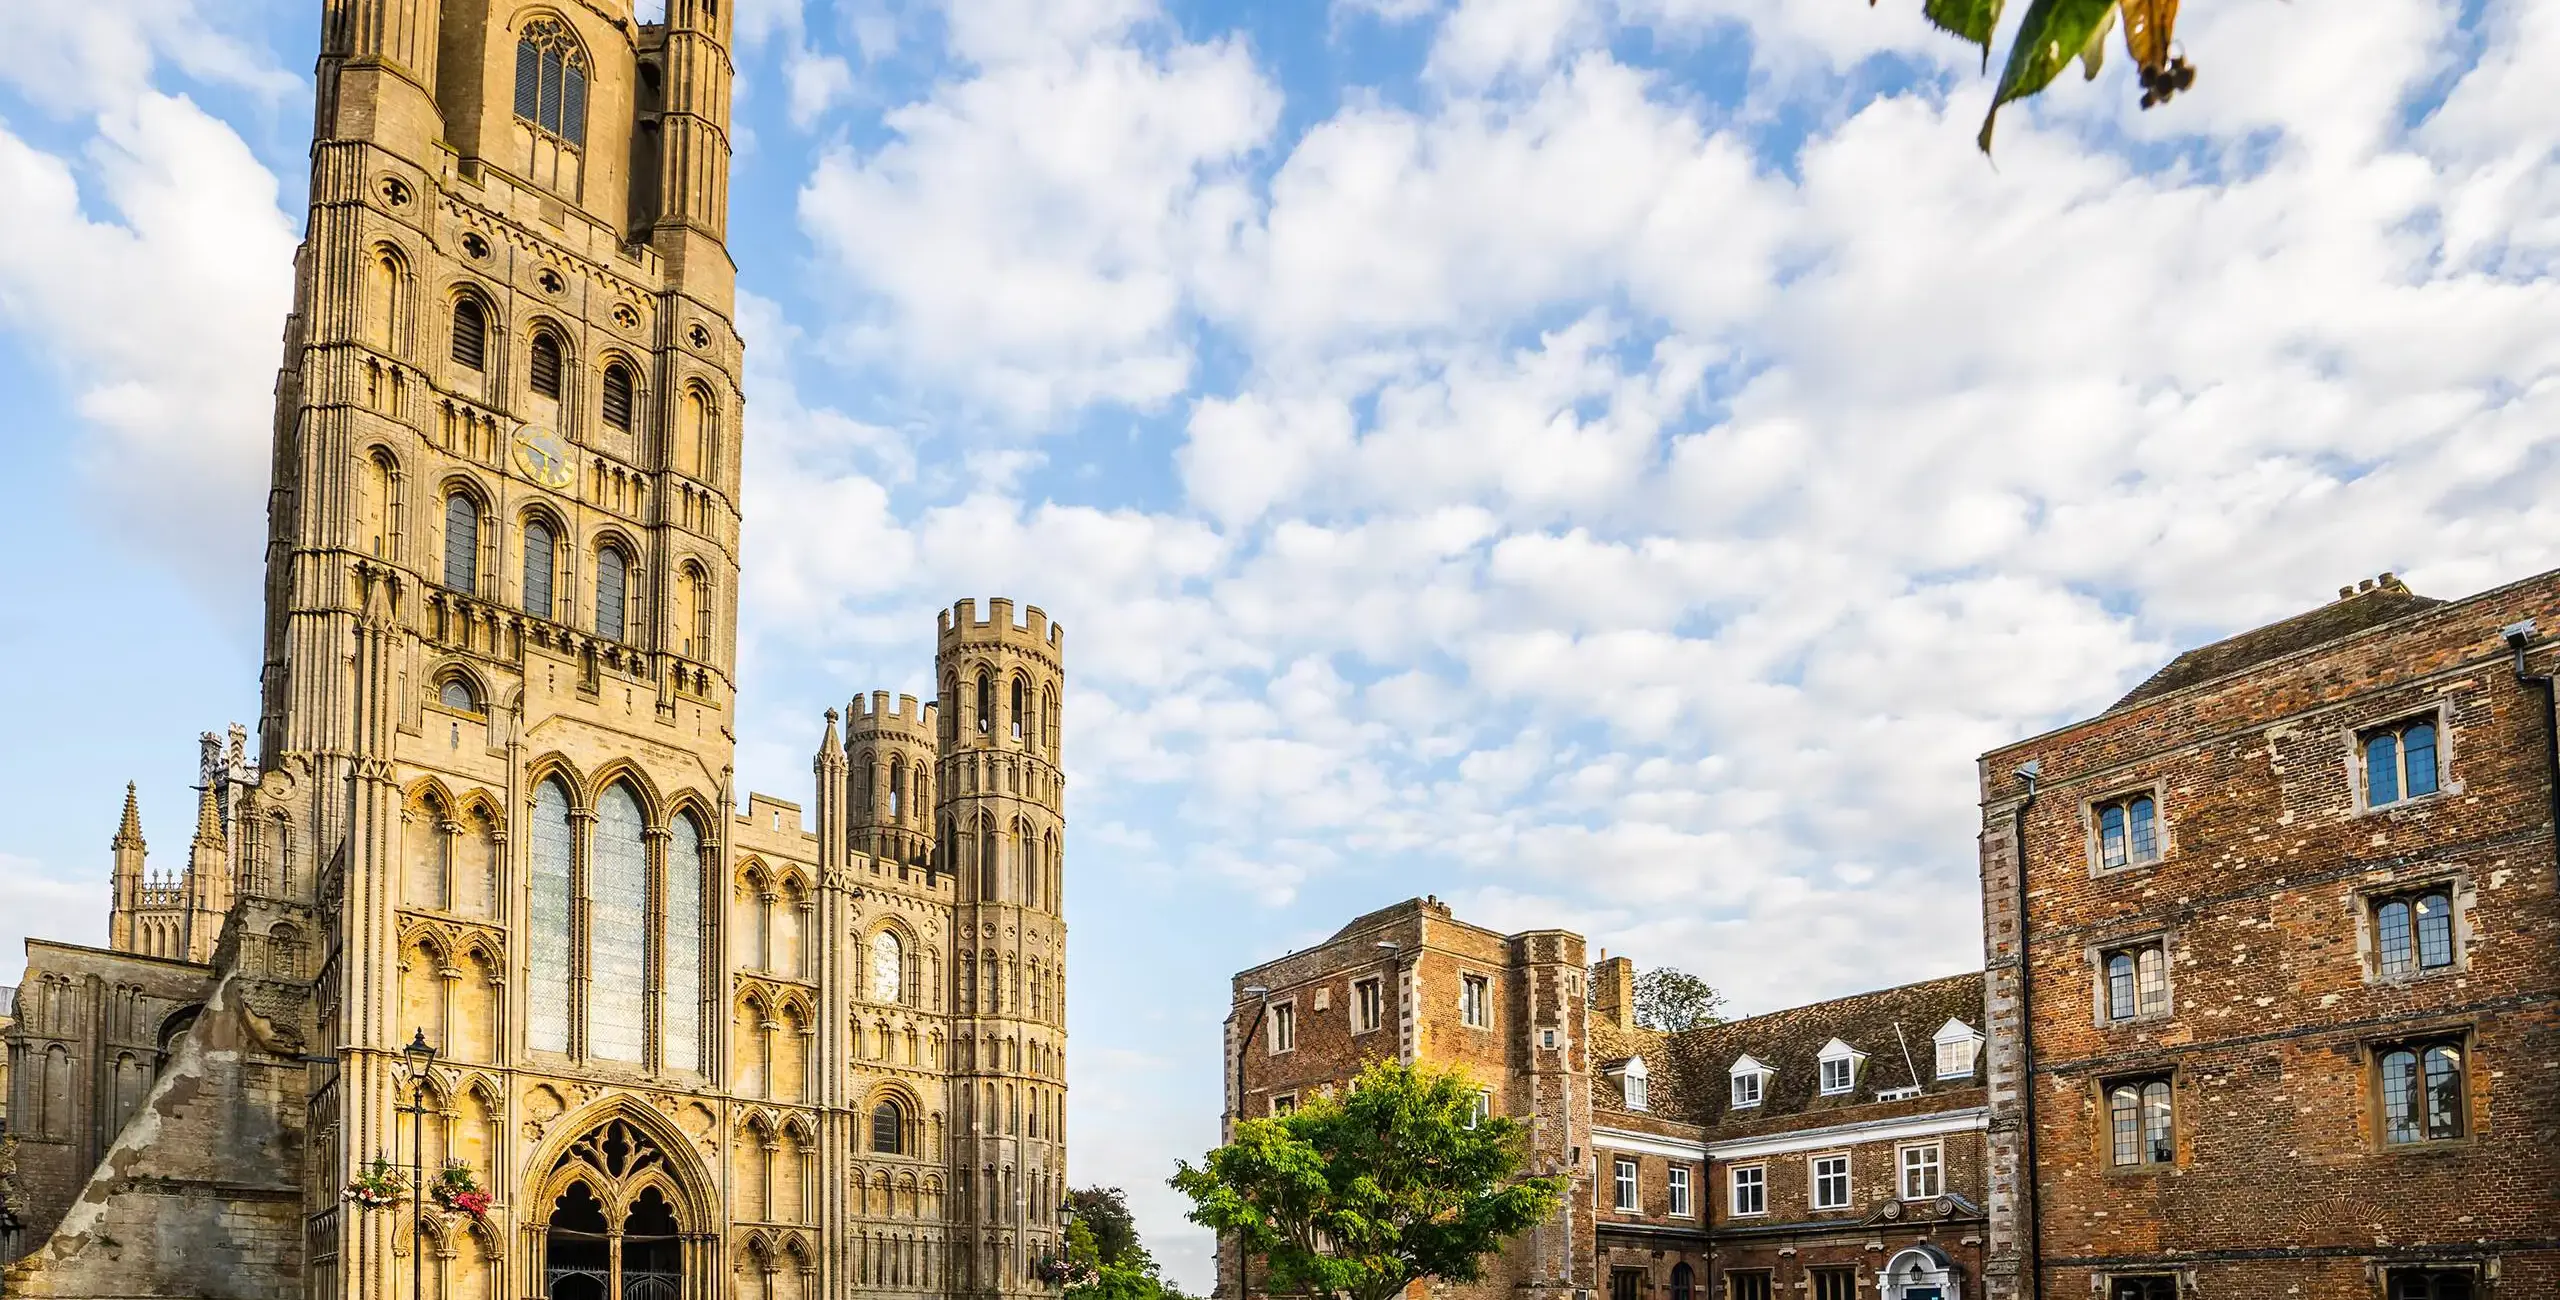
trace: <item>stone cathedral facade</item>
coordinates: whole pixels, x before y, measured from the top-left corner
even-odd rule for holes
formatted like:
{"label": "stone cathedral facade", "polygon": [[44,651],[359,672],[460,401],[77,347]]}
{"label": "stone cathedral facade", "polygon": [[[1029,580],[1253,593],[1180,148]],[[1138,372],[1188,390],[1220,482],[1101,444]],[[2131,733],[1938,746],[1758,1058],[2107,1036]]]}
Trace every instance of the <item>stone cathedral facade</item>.
{"label": "stone cathedral facade", "polygon": [[[732,9],[721,0],[668,0],[663,23],[636,23],[629,0],[325,0],[308,221],[277,391],[261,713],[254,736],[208,737],[185,869],[154,872],[131,791],[115,836],[109,949],[34,940],[9,1047],[8,1132],[18,1145],[0,1295],[104,1297],[395,1297],[441,1300],[676,1300],[1028,1295],[1059,1245],[1065,1174],[1062,633],[1040,610],[962,601],[939,618],[933,702],[875,692],[824,720],[813,809],[733,788],[742,395],[726,224]],[[495,1203],[481,1219],[360,1208],[343,1193],[377,1160],[468,1168]],[[420,1040],[435,1052],[422,1076],[403,1049]]]}

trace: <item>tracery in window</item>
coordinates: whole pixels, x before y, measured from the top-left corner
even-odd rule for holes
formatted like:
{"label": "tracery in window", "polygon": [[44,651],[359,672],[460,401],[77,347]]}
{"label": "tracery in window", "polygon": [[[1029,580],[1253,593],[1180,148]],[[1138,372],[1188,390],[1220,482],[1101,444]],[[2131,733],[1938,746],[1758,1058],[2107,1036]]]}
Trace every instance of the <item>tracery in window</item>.
{"label": "tracery in window", "polygon": [[515,116],[572,145],[583,145],[587,73],[582,52],[568,32],[558,22],[546,19],[529,22],[520,36],[517,57],[514,106]]}
{"label": "tracery in window", "polygon": [[533,1049],[560,1052],[569,1050],[569,992],[572,837],[569,797],[557,778],[544,780],[536,790],[530,839],[531,879],[528,920],[528,1040]]}

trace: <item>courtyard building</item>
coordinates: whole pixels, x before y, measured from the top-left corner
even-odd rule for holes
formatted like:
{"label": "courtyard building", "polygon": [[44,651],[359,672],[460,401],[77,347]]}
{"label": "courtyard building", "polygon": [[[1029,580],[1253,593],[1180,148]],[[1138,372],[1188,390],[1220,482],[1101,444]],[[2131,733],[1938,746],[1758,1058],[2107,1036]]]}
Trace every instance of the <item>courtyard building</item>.
{"label": "courtyard building", "polygon": [[[675,1300],[1034,1295],[1062,1245],[1066,1158],[1062,720],[1064,632],[1039,609],[961,601],[938,617],[932,701],[874,692],[819,720],[810,805],[734,787],[743,392],[726,224],[733,6],[669,0],[661,22],[637,23],[628,0],[560,6],[497,0],[359,0],[326,6],[308,212],[277,392],[259,720],[206,738],[180,866],[150,855],[134,790],[113,818],[107,948],[35,940],[5,1034],[15,1217],[0,1226],[7,1296]],[[350,1199],[378,1162],[469,1178],[491,1197],[486,1212],[421,1215]]]}

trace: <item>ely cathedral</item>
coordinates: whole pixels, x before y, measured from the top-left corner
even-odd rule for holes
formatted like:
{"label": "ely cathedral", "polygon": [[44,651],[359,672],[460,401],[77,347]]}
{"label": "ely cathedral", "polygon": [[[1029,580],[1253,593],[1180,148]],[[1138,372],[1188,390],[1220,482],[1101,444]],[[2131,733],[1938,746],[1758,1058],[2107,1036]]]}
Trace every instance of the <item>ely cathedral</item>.
{"label": "ely cathedral", "polygon": [[[109,949],[32,940],[8,1045],[7,1133],[16,1150],[0,1212],[7,1296],[665,1300],[1045,1294],[1066,1190],[1060,631],[1038,610],[962,601],[939,618],[935,702],[874,693],[825,718],[812,809],[733,788],[742,394],[726,224],[733,9],[721,0],[668,0],[664,23],[636,23],[629,0],[325,0],[308,217],[276,398],[259,725],[203,739],[203,782],[181,868],[151,854],[130,789],[114,837]],[[378,1206],[382,1168],[487,1196],[487,1204],[439,1211],[412,1189]]]}

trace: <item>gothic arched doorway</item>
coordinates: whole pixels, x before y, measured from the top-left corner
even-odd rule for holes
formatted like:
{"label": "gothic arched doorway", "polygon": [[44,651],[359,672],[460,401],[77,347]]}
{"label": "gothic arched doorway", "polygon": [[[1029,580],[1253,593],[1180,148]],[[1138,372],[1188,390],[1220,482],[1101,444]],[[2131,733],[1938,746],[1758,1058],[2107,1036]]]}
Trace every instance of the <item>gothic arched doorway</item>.
{"label": "gothic arched doorway", "polygon": [[706,1255],[714,1239],[692,1225],[702,1218],[699,1202],[687,1199],[675,1159],[649,1130],[625,1116],[614,1116],[567,1145],[538,1186],[548,1193],[549,1212],[540,1230],[541,1300],[707,1300],[702,1288],[688,1285],[688,1276],[713,1265]]}

